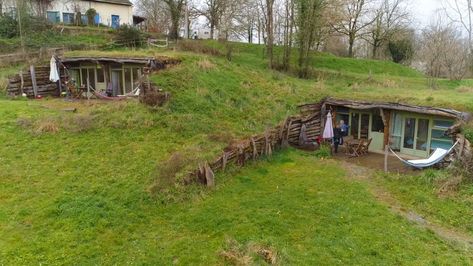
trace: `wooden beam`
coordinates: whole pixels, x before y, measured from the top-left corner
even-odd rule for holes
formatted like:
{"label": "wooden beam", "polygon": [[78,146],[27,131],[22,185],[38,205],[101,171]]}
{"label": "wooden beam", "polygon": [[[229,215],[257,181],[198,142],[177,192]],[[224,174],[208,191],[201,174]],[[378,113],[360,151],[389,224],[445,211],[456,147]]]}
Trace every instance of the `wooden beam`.
{"label": "wooden beam", "polygon": [[30,65],[30,71],[32,83],[33,91],[35,99],[38,95],[38,89],[36,80],[35,69],[34,65]]}
{"label": "wooden beam", "polygon": [[390,133],[391,112],[391,110],[385,110],[381,109],[381,113],[383,118],[384,128],[384,145],[389,145]]}
{"label": "wooden beam", "polygon": [[24,83],[23,72],[24,71],[20,70],[20,73],[19,73],[21,81],[21,85],[20,90],[22,96],[24,92],[23,90],[24,88]]}

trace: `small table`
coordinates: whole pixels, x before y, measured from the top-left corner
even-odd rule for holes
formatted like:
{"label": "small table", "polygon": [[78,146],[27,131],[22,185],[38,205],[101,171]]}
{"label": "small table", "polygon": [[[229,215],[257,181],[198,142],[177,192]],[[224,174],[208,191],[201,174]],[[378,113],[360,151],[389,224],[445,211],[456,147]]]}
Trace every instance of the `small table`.
{"label": "small table", "polygon": [[364,141],[363,139],[352,139],[345,140],[346,146],[346,154],[352,157],[358,157],[360,156],[360,152],[359,149]]}

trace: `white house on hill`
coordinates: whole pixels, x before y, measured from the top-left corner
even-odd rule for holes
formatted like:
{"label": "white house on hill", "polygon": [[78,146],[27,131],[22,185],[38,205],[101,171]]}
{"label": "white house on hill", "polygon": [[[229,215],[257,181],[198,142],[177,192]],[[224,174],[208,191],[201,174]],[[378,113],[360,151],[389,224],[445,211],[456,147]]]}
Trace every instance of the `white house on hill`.
{"label": "white house on hill", "polygon": [[[96,24],[102,24],[114,28],[118,28],[119,26],[124,24],[133,25],[133,4],[128,0],[54,0],[46,9],[46,15],[49,21],[55,23],[74,24],[76,13],[80,12],[82,21],[86,22],[87,18],[85,14],[91,8],[96,10],[97,14],[94,20]],[[3,12],[10,12],[15,9],[14,5],[16,1],[6,0],[3,7]],[[10,5],[7,3],[11,2]]]}

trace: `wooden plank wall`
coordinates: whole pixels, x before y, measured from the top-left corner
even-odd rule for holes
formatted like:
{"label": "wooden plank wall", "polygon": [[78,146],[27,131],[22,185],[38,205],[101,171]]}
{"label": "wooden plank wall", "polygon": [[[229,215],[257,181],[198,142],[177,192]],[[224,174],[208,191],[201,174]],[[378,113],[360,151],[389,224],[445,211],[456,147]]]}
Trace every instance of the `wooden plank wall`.
{"label": "wooden plank wall", "polygon": [[[50,70],[50,65],[46,66],[39,66],[31,67],[26,71],[21,71],[17,74],[9,78],[9,82],[7,91],[9,96],[20,96],[24,93],[31,98],[35,97],[35,86],[37,95],[46,96],[59,96],[59,91],[57,83],[52,82],[49,80]],[[35,76],[35,80],[31,77]]]}
{"label": "wooden plank wall", "polygon": [[321,104],[317,104],[302,110],[300,115],[288,117],[281,123],[277,126],[267,130],[263,133],[238,142],[234,145],[227,147],[220,156],[210,163],[206,162],[200,164],[198,168],[191,172],[184,183],[199,183],[208,186],[213,186],[215,182],[214,179],[214,173],[218,171],[224,171],[230,164],[242,166],[249,160],[255,160],[263,156],[271,156],[274,150],[284,148],[290,145],[298,145],[302,125],[306,125],[306,134],[309,139],[315,141],[316,138],[321,135],[321,126],[320,113]]}

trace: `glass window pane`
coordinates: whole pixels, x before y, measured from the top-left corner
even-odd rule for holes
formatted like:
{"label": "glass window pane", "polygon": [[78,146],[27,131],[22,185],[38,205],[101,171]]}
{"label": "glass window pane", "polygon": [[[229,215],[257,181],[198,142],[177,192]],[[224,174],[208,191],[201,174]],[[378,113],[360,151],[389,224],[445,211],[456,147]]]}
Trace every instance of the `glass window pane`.
{"label": "glass window pane", "polygon": [[454,143],[450,140],[451,141],[436,140],[432,140],[431,143],[431,150],[433,150],[437,148],[441,148],[446,150],[450,149],[453,144]]}
{"label": "glass window pane", "polygon": [[416,145],[416,149],[418,150],[427,151],[428,134],[429,124],[429,120],[427,119],[419,119],[418,122],[417,138]]}
{"label": "glass window pane", "polygon": [[97,68],[97,81],[98,83],[102,83],[106,82],[104,80],[104,72],[103,68]]}
{"label": "glass window pane", "polygon": [[72,24],[74,21],[74,14],[72,13],[63,13],[63,23],[66,24]]}
{"label": "glass window pane", "polygon": [[416,119],[414,118],[407,118],[405,119],[404,128],[404,139],[403,146],[404,148],[413,149],[414,147],[414,143],[415,127]]}
{"label": "glass window pane", "polygon": [[83,86],[85,86],[87,83],[87,69],[81,69],[81,81],[80,85]]}
{"label": "glass window pane", "polygon": [[52,23],[56,23],[60,22],[59,12],[47,11],[47,19]]}
{"label": "glass window pane", "polygon": [[125,93],[128,93],[132,91],[131,87],[132,87],[131,70],[130,68],[124,68],[125,80]]}
{"label": "glass window pane", "polygon": [[335,109],[337,113],[341,113],[348,114],[349,112],[349,108],[345,107],[336,107],[336,109]]}
{"label": "glass window pane", "polygon": [[448,128],[452,126],[453,126],[453,121],[441,120],[434,120],[434,127]]}
{"label": "glass window pane", "polygon": [[88,70],[89,83],[91,87],[95,89],[96,85],[95,87],[95,69],[91,68],[89,69]]}
{"label": "glass window pane", "polygon": [[336,116],[336,123],[339,124],[340,124],[341,120],[342,122],[343,120],[344,124],[348,124],[349,119],[349,115],[347,114],[343,114],[337,113]]}
{"label": "glass window pane", "polygon": [[451,140],[450,137],[446,136],[445,135],[445,130],[433,129],[432,132],[432,138],[434,139],[438,139]]}
{"label": "glass window pane", "polygon": [[369,128],[370,116],[369,114],[362,114],[361,117],[361,125],[360,134],[360,138],[364,139],[368,139]]}
{"label": "glass window pane", "polygon": [[376,132],[383,133],[384,131],[384,123],[381,116],[379,115],[373,115],[372,130],[372,132]]}
{"label": "glass window pane", "polygon": [[69,71],[70,81],[74,83],[75,85],[79,86],[80,84],[80,74],[78,69],[70,69]]}
{"label": "glass window pane", "polygon": [[357,113],[352,113],[351,120],[350,130],[350,134],[356,139],[358,139],[359,135],[358,133],[359,121],[360,115]]}
{"label": "glass window pane", "polygon": [[81,21],[82,25],[88,25],[88,16],[86,15],[81,15]]}

